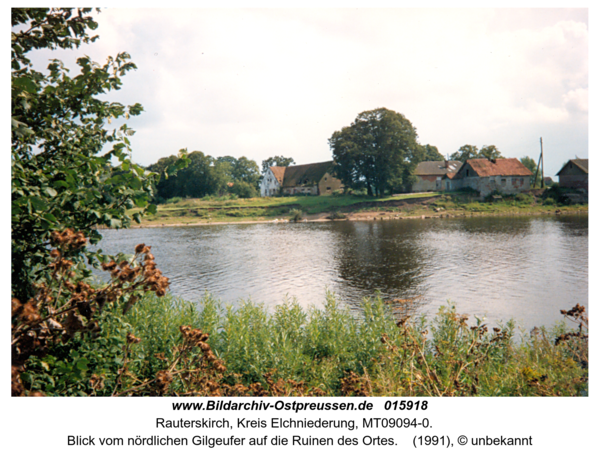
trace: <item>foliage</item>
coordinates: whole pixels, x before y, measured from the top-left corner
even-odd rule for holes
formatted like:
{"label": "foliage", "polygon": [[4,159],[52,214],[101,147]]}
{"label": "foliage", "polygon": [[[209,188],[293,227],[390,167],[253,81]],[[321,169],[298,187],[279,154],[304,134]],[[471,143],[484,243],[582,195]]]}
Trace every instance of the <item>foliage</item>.
{"label": "foliage", "polygon": [[231,194],[236,195],[240,198],[246,199],[249,198],[254,198],[259,195],[256,187],[247,182],[243,181],[236,181],[230,188]]}
{"label": "foliage", "polygon": [[418,145],[416,130],[403,115],[384,108],[360,113],[351,125],[335,132],[329,140],[335,164],[335,174],[344,184],[346,188],[358,189],[366,188],[368,195],[382,196],[386,192],[409,186],[415,179],[412,173],[422,158],[424,148]]}
{"label": "foliage", "polygon": [[518,202],[520,202],[524,204],[531,204],[535,202],[535,197],[531,194],[521,193],[514,195],[514,199]]}
{"label": "foliage", "polygon": [[[567,195],[568,193],[573,192],[573,189],[565,188],[558,186],[560,185],[556,183],[546,189],[542,195],[542,199],[544,199],[544,204],[552,204],[567,205],[570,201]],[[545,202],[548,201],[548,203]]]}
{"label": "foliage", "polygon": [[476,146],[467,144],[462,146],[454,153],[450,156],[451,160],[455,160],[459,161],[464,162],[469,159],[483,158],[492,159],[499,159],[503,158],[500,151],[493,145],[485,146],[484,145],[480,151]]}
{"label": "foliage", "polygon": [[334,220],[342,220],[347,219],[347,218],[346,214],[336,211],[332,211],[327,217],[327,219]]}
{"label": "foliage", "polygon": [[[121,88],[121,77],[136,67],[123,52],[100,66],[85,56],[76,60],[80,71],[72,78],[60,60],[51,60],[45,72],[35,69],[26,54],[34,49],[68,49],[97,40],[87,33],[97,27],[88,9],[46,8],[13,8],[12,12],[11,55],[11,89],[12,227],[12,311],[11,334],[13,395],[23,393],[21,379],[30,379],[35,360],[45,356],[42,367],[54,367],[62,374],[51,381],[72,388],[84,378],[92,359],[68,348],[76,339],[97,337],[103,312],[123,305],[123,311],[133,304],[143,289],[163,293],[168,282],[158,271],[150,273],[152,262],[149,257],[145,259],[118,257],[119,266],[101,253],[88,250],[88,242],[94,244],[101,238],[97,228],[102,225],[117,228],[128,227],[134,219],[139,222],[142,215],[157,209],[148,201],[156,177],[131,161],[129,136],[135,133],[125,124],[108,131],[107,123],[142,113],[142,107],[138,104],[128,106],[100,99],[105,93]],[[87,279],[92,275],[86,262],[97,267],[107,262],[118,275],[113,282],[103,287],[92,287]],[[172,164],[171,170],[185,166],[186,159],[184,154]]]}
{"label": "foliage", "polygon": [[[122,331],[114,314],[120,309],[124,315],[148,290],[160,297],[165,295],[169,282],[156,267],[150,247],[140,244],[135,247],[135,254],[128,258],[122,255],[103,258],[102,268],[111,274],[110,282],[101,286],[94,286],[85,280],[88,272],[71,260],[73,253],[84,249],[87,241],[83,233],[67,229],[61,232],[53,232],[51,237],[54,248],[49,253],[53,260],[45,269],[44,279],[35,284],[35,295],[23,303],[16,298],[12,298],[11,344],[13,377],[12,395],[21,395],[25,393],[21,379],[29,384],[29,390],[41,388],[48,393],[76,394],[86,391],[87,373],[89,369],[98,369],[99,364],[104,368],[97,370],[105,374],[117,375],[117,370],[108,368],[111,363],[98,358],[89,351],[81,350],[81,342],[85,340],[93,346],[108,345],[114,356],[120,356],[114,340],[106,341],[107,335],[102,336],[102,325],[107,324],[111,330]],[[48,378],[42,376],[51,386],[35,384],[33,373],[41,367],[46,371],[55,371],[55,375]]]}
{"label": "foliage", "polygon": [[494,145],[491,145],[487,146],[483,146],[481,150],[479,152],[479,158],[486,158],[490,160],[495,159],[499,159],[503,158],[500,151]]}
{"label": "foliage", "polygon": [[[95,244],[100,238],[97,227],[101,225],[117,228],[130,226],[132,219],[138,221],[146,211],[151,212],[156,208],[148,202],[155,176],[131,161],[129,136],[135,133],[125,124],[110,131],[105,125],[111,121],[140,114],[143,108],[138,104],[128,106],[102,100],[97,97],[121,87],[121,76],[136,68],[125,52],[100,65],[85,57],[78,58],[79,75],[72,77],[60,61],[52,59],[45,73],[35,69],[26,54],[33,49],[71,48],[95,41],[96,37],[90,37],[87,31],[96,29],[97,24],[89,14],[90,9],[13,8],[12,12],[11,55],[11,117],[12,123],[11,146],[12,170],[12,290],[15,297],[25,302],[33,295],[32,283],[39,278],[40,266],[49,263],[50,233],[68,228],[83,232]],[[83,250],[77,256],[87,255],[92,262],[93,255]]]}
{"label": "foliage", "polygon": [[244,301],[236,306],[225,306],[207,294],[198,305],[171,297],[145,297],[125,316],[112,323],[104,323],[96,344],[88,337],[68,349],[89,360],[69,372],[71,377],[82,376],[70,392],[54,388],[49,380],[67,376],[48,357],[38,360],[36,370],[29,372],[33,385],[52,395],[94,394],[99,395],[251,395],[292,396],[296,395],[459,396],[569,396],[586,394],[588,379],[587,315],[580,305],[564,313],[565,318],[573,320],[575,328],[560,324],[550,331],[534,328],[530,334],[516,335],[512,321],[491,329],[479,319],[469,324],[469,317],[457,313],[454,307],[442,307],[434,318],[395,316],[393,307],[378,298],[364,300],[359,310],[353,311],[340,305],[332,295],[328,295],[322,306],[304,309],[294,301],[284,303],[269,311],[263,306]]}
{"label": "foliage", "polygon": [[168,167],[177,161],[176,155],[162,158],[156,163],[149,166],[149,170],[160,175],[161,179],[156,188],[156,192],[158,201],[164,201],[175,197],[188,198],[201,198],[212,195],[223,195],[228,192],[246,198],[250,198],[257,195],[258,184],[260,177],[257,163],[243,156],[238,159],[228,156],[214,158],[199,151],[195,151],[189,154],[189,166],[175,174],[168,174]]}
{"label": "foliage", "polygon": [[428,144],[420,147],[423,149],[421,161],[444,161],[445,157],[441,154],[436,146],[432,146]]}
{"label": "foliage", "polygon": [[537,187],[540,188],[541,186],[542,178],[541,174],[541,170],[539,170],[537,175],[537,179],[535,179],[535,183],[533,182],[538,166],[534,159],[530,158],[528,155],[520,159],[521,163],[529,169],[533,174],[531,178],[531,184],[533,188]]}
{"label": "foliage", "polygon": [[302,210],[298,209],[291,209],[289,212],[289,221],[292,222],[298,222],[302,220],[303,213]]}
{"label": "foliage", "polygon": [[479,152],[476,146],[466,144],[460,147],[457,152],[454,153],[450,156],[451,160],[455,160],[459,161],[464,162],[469,159],[477,158]]}
{"label": "foliage", "polygon": [[280,166],[285,167],[296,164],[293,158],[287,158],[283,156],[273,156],[275,157],[270,157],[262,162],[262,175],[265,175],[269,168],[273,166]]}

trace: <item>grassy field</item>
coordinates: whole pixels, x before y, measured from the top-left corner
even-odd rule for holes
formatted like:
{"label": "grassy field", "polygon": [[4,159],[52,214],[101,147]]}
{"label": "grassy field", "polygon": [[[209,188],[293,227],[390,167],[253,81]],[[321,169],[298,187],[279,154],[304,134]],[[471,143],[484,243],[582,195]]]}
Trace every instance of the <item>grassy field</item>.
{"label": "grassy field", "polygon": [[368,219],[379,218],[386,219],[420,217],[461,217],[498,214],[514,215],[523,214],[549,214],[579,212],[587,212],[588,205],[559,205],[550,199],[543,199],[530,194],[520,194],[516,196],[508,196],[490,201],[478,201],[472,194],[466,193],[433,193],[404,194],[382,198],[347,195],[271,197],[267,198],[235,199],[221,198],[187,199],[175,198],[165,204],[159,205],[156,215],[148,215],[142,222],[142,226],[182,224],[288,220],[295,213],[301,212],[302,216],[299,220],[320,218],[357,219]]}

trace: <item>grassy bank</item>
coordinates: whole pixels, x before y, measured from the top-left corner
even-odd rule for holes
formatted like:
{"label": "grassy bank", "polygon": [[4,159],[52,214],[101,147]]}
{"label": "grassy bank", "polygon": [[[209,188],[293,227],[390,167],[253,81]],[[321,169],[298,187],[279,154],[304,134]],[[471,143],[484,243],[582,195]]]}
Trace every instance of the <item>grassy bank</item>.
{"label": "grassy bank", "polygon": [[[207,295],[199,305],[170,297],[158,298],[149,296],[136,304],[126,317],[106,312],[99,336],[84,335],[61,348],[72,362],[68,366],[49,356],[42,360],[34,358],[29,362],[26,387],[52,395],[297,395],[454,396],[570,396],[587,394],[587,323],[575,334],[562,323],[550,330],[542,329],[515,339],[515,329],[511,321],[501,328],[488,329],[485,323],[471,326],[452,308],[441,308],[435,319],[415,318],[397,323],[381,300],[365,301],[360,315],[340,306],[333,296],[327,296],[324,308],[306,310],[294,303],[287,303],[269,311],[257,304],[244,303],[237,307],[225,307]],[[584,322],[585,318],[579,310],[570,318]]]}
{"label": "grassy bank", "polygon": [[299,210],[308,217],[343,210],[351,211],[354,206],[368,207],[378,203],[408,201],[434,197],[441,194],[423,193],[425,194],[409,194],[378,199],[366,196],[344,195],[309,196],[295,196],[241,199],[224,197],[208,197],[201,199],[183,199],[175,198],[164,204],[159,205],[155,215],[148,215],[140,225],[173,224],[254,221],[265,221],[288,218],[291,211]]}
{"label": "grassy bank", "polygon": [[149,215],[142,221],[141,226],[197,224],[284,220],[288,220],[295,214],[301,213],[301,220],[349,219],[354,220],[377,219],[393,219],[427,217],[465,217],[483,215],[506,215],[553,214],[587,212],[588,208],[587,204],[568,204],[568,202],[557,203],[554,199],[531,193],[479,201],[470,193],[424,193],[420,194],[405,194],[383,198],[351,195],[299,196],[241,199],[215,198],[195,199],[175,199],[159,206],[156,215]]}

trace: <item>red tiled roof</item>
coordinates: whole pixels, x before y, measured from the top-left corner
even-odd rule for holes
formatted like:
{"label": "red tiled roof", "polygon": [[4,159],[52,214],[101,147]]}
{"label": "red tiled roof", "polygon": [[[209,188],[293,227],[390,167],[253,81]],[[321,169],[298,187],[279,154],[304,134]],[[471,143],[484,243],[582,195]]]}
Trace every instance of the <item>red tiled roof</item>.
{"label": "red tiled roof", "polygon": [[490,160],[485,158],[481,159],[470,159],[465,162],[465,164],[469,164],[471,167],[479,177],[500,176],[530,176],[534,174],[516,158]]}
{"label": "red tiled roof", "polygon": [[272,166],[270,168],[273,174],[279,183],[282,184],[283,182],[286,167],[280,166]]}

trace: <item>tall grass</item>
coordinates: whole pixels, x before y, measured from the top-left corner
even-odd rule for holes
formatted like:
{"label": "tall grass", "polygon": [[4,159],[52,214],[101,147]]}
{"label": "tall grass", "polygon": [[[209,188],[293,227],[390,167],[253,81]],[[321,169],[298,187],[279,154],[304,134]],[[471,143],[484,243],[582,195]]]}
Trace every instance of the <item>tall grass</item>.
{"label": "tall grass", "polygon": [[432,320],[422,316],[397,320],[384,302],[377,298],[364,300],[360,310],[351,310],[339,304],[335,296],[328,294],[322,307],[303,308],[293,299],[272,309],[247,301],[234,306],[225,304],[207,294],[197,304],[171,296],[161,297],[147,295],[124,316],[107,312],[99,321],[100,333],[84,333],[61,347],[63,362],[51,355],[29,359],[25,380],[25,389],[51,395],[286,395],[465,396],[566,396],[587,395],[588,373],[587,319],[584,308],[577,306],[563,314],[578,324],[577,331],[561,322],[551,330],[539,329],[517,336],[513,322],[491,329],[479,321],[469,327],[467,316],[457,314],[454,307],[442,307]]}
{"label": "tall grass", "polygon": [[587,363],[581,363],[583,350],[587,361],[587,333],[575,350],[559,338],[569,332],[563,323],[549,331],[542,329],[516,339],[513,322],[489,331],[486,324],[468,325],[466,317],[457,314],[453,307],[443,307],[432,321],[419,317],[397,322],[384,302],[378,299],[364,300],[360,314],[341,306],[333,295],[327,295],[323,308],[304,309],[294,301],[287,302],[270,311],[261,305],[244,302],[235,307],[223,305],[208,294],[197,305],[178,299],[149,297],[141,302],[127,319],[136,336],[141,338],[136,357],[143,359],[144,376],[150,376],[165,365],[160,360],[174,356],[173,350],[181,341],[179,327],[184,324],[201,329],[210,335],[207,341],[217,357],[224,361],[227,371],[221,382],[240,383],[247,386],[263,383],[271,376],[296,383],[328,395],[365,395],[492,396],[581,395],[587,393]]}

